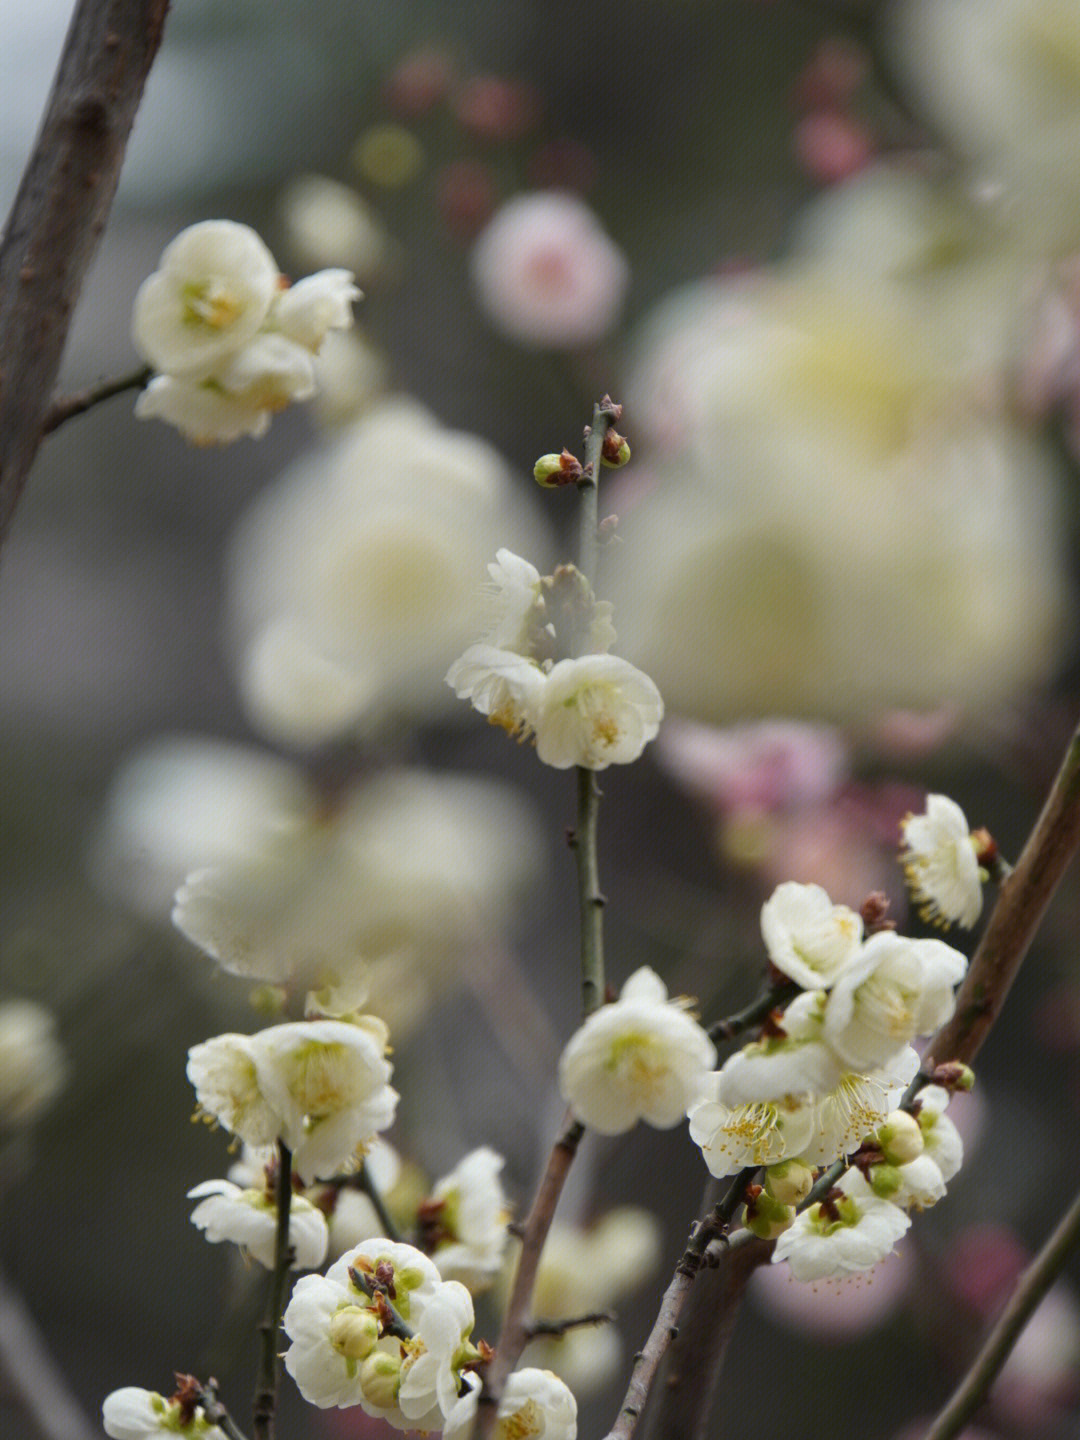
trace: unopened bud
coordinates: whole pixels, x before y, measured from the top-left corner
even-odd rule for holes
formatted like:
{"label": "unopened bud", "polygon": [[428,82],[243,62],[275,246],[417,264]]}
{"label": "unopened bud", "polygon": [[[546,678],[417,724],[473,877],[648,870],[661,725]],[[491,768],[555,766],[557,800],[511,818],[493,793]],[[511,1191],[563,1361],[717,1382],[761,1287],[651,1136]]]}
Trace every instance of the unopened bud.
{"label": "unopened bud", "polygon": [[762,1189],[759,1194],[749,1199],[746,1206],[744,1218],[747,1229],[760,1238],[766,1240],[775,1239],[794,1223],[796,1213],[793,1206],[780,1203]]}
{"label": "unopened bud", "polygon": [[359,1376],[360,1388],[363,1395],[372,1405],[386,1409],[395,1406],[400,1386],[402,1361],[398,1356],[384,1351],[374,1351],[364,1360]]}
{"label": "unopened bud", "polygon": [[954,1061],[935,1066],[932,1075],[933,1083],[951,1092],[971,1092],[975,1082],[974,1070],[962,1062]]}
{"label": "unopened bud", "polygon": [[899,1190],[902,1183],[902,1178],[898,1165],[887,1163],[882,1163],[870,1167],[865,1174],[868,1182],[875,1195],[883,1199],[889,1199]]}
{"label": "unopened bud", "polygon": [[615,430],[609,429],[605,436],[601,454],[601,460],[603,465],[609,468],[619,468],[627,463],[631,457],[631,451],[628,441]]}
{"label": "unopened bud", "polygon": [[764,1181],[764,1188],[773,1199],[784,1205],[797,1205],[806,1198],[812,1188],[814,1177],[813,1170],[800,1160],[785,1160],[765,1170]]}
{"label": "unopened bud", "polygon": [[379,1324],[374,1312],[355,1306],[346,1306],[336,1312],[330,1321],[329,1336],[331,1344],[338,1353],[348,1360],[364,1360],[372,1353],[379,1337]]}
{"label": "unopened bud", "polygon": [[893,1110],[875,1133],[875,1139],[886,1161],[892,1165],[903,1165],[915,1159],[923,1152],[924,1146],[922,1132],[916,1118],[903,1110]]}
{"label": "unopened bud", "polygon": [[580,479],[583,473],[581,463],[565,448],[560,454],[551,453],[541,456],[535,463],[533,472],[536,482],[545,488],[556,488],[573,483]]}

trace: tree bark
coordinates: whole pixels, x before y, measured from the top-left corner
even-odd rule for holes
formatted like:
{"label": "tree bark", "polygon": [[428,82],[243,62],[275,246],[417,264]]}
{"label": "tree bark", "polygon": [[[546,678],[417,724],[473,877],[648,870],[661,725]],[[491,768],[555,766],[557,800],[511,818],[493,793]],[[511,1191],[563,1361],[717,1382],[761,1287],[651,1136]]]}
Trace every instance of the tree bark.
{"label": "tree bark", "polygon": [[127,143],[149,70],[160,43],[169,0],[78,0],[45,113],[0,243],[0,545],[5,537],[42,438],[72,314],[112,204]]}

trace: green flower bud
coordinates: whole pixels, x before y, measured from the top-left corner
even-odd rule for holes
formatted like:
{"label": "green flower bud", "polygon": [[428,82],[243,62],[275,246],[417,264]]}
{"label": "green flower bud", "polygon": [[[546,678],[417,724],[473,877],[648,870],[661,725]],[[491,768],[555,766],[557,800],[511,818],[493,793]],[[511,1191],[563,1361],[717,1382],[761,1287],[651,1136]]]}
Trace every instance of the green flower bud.
{"label": "green flower bud", "polygon": [[561,459],[558,454],[551,453],[542,456],[536,461],[533,471],[534,477],[538,484],[546,488],[556,488],[561,482],[562,470]]}
{"label": "green flower bud", "polygon": [[346,1359],[364,1360],[371,1354],[379,1337],[379,1321],[372,1311],[349,1305],[337,1311],[330,1322],[329,1335],[332,1347]]}
{"label": "green flower bud", "polygon": [[745,1212],[745,1222],[747,1229],[760,1238],[767,1240],[775,1239],[793,1224],[796,1216],[794,1206],[780,1203],[763,1190],[758,1195],[748,1202]]}
{"label": "green flower bud", "polygon": [[892,1165],[900,1165],[908,1163],[922,1154],[924,1147],[923,1136],[918,1121],[906,1111],[894,1110],[886,1118],[876,1132],[875,1139],[886,1161]]}
{"label": "green flower bud", "polygon": [[884,1199],[890,1199],[901,1187],[902,1179],[899,1169],[895,1164],[883,1163],[872,1166],[867,1173],[867,1178],[871,1188],[878,1197]]}
{"label": "green flower bud", "polygon": [[631,457],[631,449],[626,438],[612,430],[608,432],[605,438],[601,456],[602,465],[609,468],[619,468],[628,463]]}
{"label": "green flower bud", "polygon": [[784,1205],[797,1205],[806,1198],[812,1188],[814,1176],[811,1168],[801,1161],[794,1159],[783,1161],[766,1169],[764,1177],[764,1189],[774,1199]]}
{"label": "green flower bud", "polygon": [[373,1405],[383,1408],[389,1408],[396,1404],[401,1378],[402,1361],[399,1356],[383,1351],[375,1351],[367,1357],[360,1370],[360,1387],[365,1398]]}

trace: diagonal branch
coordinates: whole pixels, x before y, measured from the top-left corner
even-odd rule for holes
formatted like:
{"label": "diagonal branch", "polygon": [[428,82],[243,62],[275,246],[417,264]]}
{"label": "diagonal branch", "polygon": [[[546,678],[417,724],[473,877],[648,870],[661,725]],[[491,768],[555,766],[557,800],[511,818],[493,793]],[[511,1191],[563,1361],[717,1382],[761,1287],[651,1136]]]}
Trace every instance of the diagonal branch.
{"label": "diagonal branch", "polygon": [[169,0],[78,0],[43,121],[0,242],[0,544],[6,533],[42,439],[71,318],[111,208],[130,131],[163,30]]}

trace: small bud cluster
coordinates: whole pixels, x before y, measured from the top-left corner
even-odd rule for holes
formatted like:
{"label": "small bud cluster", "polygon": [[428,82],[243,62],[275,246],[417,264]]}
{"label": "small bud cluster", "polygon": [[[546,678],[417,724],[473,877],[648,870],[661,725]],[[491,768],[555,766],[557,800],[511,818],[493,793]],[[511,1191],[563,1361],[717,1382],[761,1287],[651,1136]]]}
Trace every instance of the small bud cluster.
{"label": "small bud cluster", "polygon": [[316,390],[313,360],[328,332],[352,326],[352,303],[361,297],[350,271],[327,269],[290,286],[259,236],[248,227],[227,220],[210,220],[188,227],[166,247],[157,270],[143,282],[135,298],[131,332],[136,348],[156,373],[136,403],[135,413],[142,418],[161,418],[176,426],[193,443],[205,445],[265,434],[273,414],[296,400],[308,399]]}

